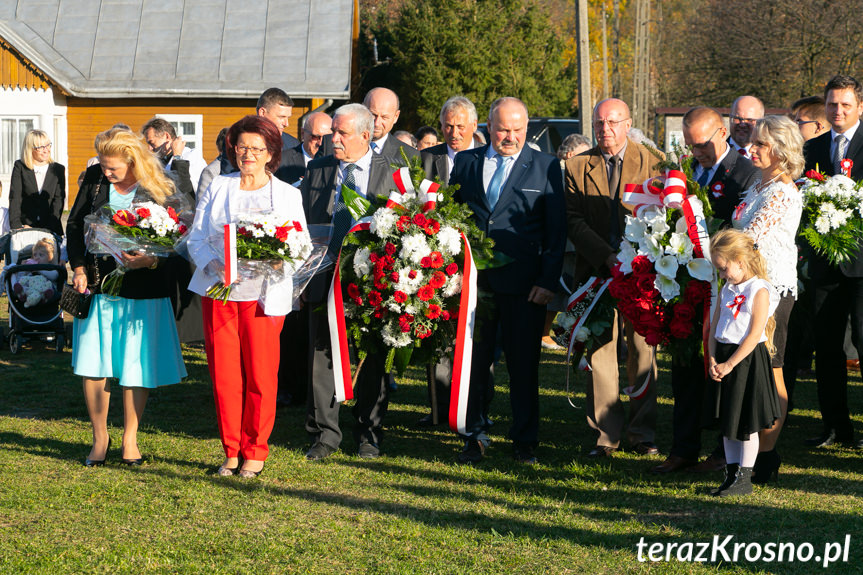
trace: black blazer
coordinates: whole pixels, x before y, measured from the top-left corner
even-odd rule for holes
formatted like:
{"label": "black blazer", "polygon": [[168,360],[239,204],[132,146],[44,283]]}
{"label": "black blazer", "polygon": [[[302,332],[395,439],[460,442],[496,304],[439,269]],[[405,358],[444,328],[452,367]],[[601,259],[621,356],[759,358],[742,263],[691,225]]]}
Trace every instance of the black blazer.
{"label": "black blazer", "polygon": [[283,181],[292,185],[299,180],[303,178],[306,168],[305,159],[301,144],[297,146],[283,151],[280,167],[275,171],[274,176]]}
{"label": "black blazer", "polygon": [[525,145],[501,190],[500,197],[493,210],[489,207],[483,182],[483,170],[484,158],[489,145],[458,152],[449,183],[461,185],[454,195],[454,201],[466,203],[474,213],[474,219],[480,229],[495,241],[495,249],[514,260],[501,267],[479,271],[480,285],[504,294],[528,294],[534,285],[557,292],[562,267],[566,240],[566,210],[562,174],[559,161],[555,156],[535,151]]}
{"label": "black blazer", "polygon": [[449,175],[447,153],[447,144],[443,143],[425,149],[420,152],[427,179],[433,180],[437,176],[444,185],[448,184]]}
{"label": "black blazer", "polygon": [[[109,183],[103,176],[100,165],[96,164],[87,169],[67,222],[67,249],[70,267],[74,270],[77,266],[97,266],[100,279],[116,268],[116,263],[112,256],[95,256],[87,252],[84,236],[86,229],[84,218],[88,215],[97,211],[109,203]],[[174,288],[171,265],[163,261],[155,270],[147,269],[132,270],[126,273],[119,296],[130,299],[154,299],[172,296]],[[139,189],[135,199],[147,200],[147,196],[137,196],[144,192]]]}
{"label": "black blazer", "polygon": [[[714,217],[721,219],[726,226],[730,225],[733,212],[745,191],[754,184],[760,175],[760,170],[753,165],[751,161],[740,154],[729,146],[729,151],[715,171],[709,184],[709,195],[714,212]],[[714,186],[722,186],[721,192],[715,192]]]}
{"label": "black blazer", "polygon": [[38,189],[34,170],[27,168],[23,161],[17,160],[14,164],[10,185],[9,208],[10,227],[14,230],[25,225],[47,229],[62,237],[64,233],[61,218],[65,205],[66,187],[65,167],[58,163],[51,163],[48,167],[42,189]]}
{"label": "black blazer", "polygon": [[[827,259],[814,253],[809,256],[809,274],[813,280],[822,283],[837,281],[843,275],[849,277],[863,277],[863,246],[848,262],[835,266],[830,265]],[[817,169],[828,175],[835,175],[830,154],[830,149],[832,142],[832,131],[804,142],[803,152],[805,160],[805,170],[812,170]],[[858,128],[848,145],[845,156],[853,161],[850,178],[856,181],[863,179],[863,123]]]}
{"label": "black blazer", "polygon": [[404,150],[409,159],[415,157],[419,157],[420,153],[417,149],[402,142],[390,133],[386,139],[386,141],[379,155],[386,157],[389,163],[395,163],[401,165],[405,164],[399,149],[404,149]]}
{"label": "black blazer", "polygon": [[[333,156],[326,156],[321,158],[316,158],[309,163],[301,188],[303,203],[307,224],[331,224],[332,220],[335,194],[335,184],[340,161]],[[371,201],[378,196],[387,197],[391,189],[395,188],[392,178],[393,171],[386,158],[372,152],[367,198]],[[320,302],[325,299],[329,288],[331,273],[317,275],[312,279],[306,291],[306,300],[312,302]]]}

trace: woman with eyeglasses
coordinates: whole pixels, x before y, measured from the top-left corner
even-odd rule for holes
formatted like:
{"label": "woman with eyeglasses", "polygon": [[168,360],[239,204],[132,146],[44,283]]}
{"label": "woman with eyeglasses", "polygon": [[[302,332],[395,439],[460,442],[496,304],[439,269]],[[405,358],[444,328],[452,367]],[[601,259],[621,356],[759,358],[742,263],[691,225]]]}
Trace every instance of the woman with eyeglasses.
{"label": "woman with eyeglasses", "polygon": [[10,185],[9,208],[10,227],[13,229],[31,227],[48,229],[61,238],[64,234],[61,217],[65,204],[65,166],[52,161],[51,154],[52,145],[46,132],[39,130],[30,130],[25,136],[21,153],[21,159],[14,163]]}
{"label": "woman with eyeglasses", "polygon": [[268,455],[268,441],[275,419],[281,332],[285,316],[267,316],[258,302],[263,284],[262,279],[241,279],[233,285],[227,302],[216,301],[207,296],[207,290],[224,279],[224,257],[213,244],[212,237],[224,236],[224,224],[236,222],[242,214],[272,212],[306,226],[300,191],[272,176],[280,162],[282,141],[279,128],[264,117],[249,115],[232,125],[227,132],[225,146],[228,159],[239,171],[226,175],[217,176],[199,197],[195,219],[188,241],[189,252],[197,268],[189,286],[190,290],[201,295],[204,318],[205,346],[214,393],[219,431],[225,457],[216,474],[223,476],[238,475],[243,478],[254,478],[260,474]]}
{"label": "woman with eyeglasses", "polygon": [[775,447],[787,411],[788,397],[784,382],[782,369],[788,330],[788,322],[797,294],[797,250],[795,239],[803,208],[803,198],[794,181],[804,170],[803,139],[795,122],[784,116],[767,116],[757,121],[753,130],[750,150],[753,165],[761,170],[761,177],[743,196],[732,217],[732,225],[752,238],[766,262],[770,282],[780,295],[780,302],[774,313],[776,325],[773,340],[776,350],[770,361],[779,396],[782,416],[771,428],[760,432],[759,454],[755,464],[752,481],[756,483],[764,483],[777,476],[780,459]]}

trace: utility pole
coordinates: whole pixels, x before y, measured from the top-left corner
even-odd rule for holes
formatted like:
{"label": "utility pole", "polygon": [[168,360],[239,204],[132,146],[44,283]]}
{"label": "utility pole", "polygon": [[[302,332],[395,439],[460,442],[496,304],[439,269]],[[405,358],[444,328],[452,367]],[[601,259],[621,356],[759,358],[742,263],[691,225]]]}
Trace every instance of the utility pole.
{"label": "utility pole", "polygon": [[605,6],[603,2],[602,11],[602,42],[601,46],[602,50],[603,74],[603,99],[607,99],[609,96],[609,84],[608,61],[607,29],[607,14]]}
{"label": "utility pole", "polygon": [[592,141],[593,137],[590,67],[588,12],[587,0],[576,0],[576,37],[578,68],[578,102],[581,133]]}
{"label": "utility pole", "polygon": [[649,36],[650,0],[636,0],[635,44],[633,90],[633,103],[632,114],[634,126],[643,130],[647,130],[647,115],[650,97],[649,69],[650,65],[649,52]]}

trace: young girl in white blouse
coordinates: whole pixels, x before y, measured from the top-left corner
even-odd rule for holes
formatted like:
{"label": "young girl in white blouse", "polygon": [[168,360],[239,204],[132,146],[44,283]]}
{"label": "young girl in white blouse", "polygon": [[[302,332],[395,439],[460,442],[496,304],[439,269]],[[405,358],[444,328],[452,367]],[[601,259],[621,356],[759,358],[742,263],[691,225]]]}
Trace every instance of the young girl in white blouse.
{"label": "young girl in white blouse", "polygon": [[759,449],[759,430],[769,428],[782,415],[771,368],[772,334],[775,325],[772,316],[780,298],[767,279],[766,265],[750,236],[740,231],[728,229],[719,232],[711,239],[710,250],[713,263],[725,283],[720,291],[709,340],[709,374],[713,382],[709,396],[710,415],[722,432],[727,464],[725,482],[711,494],[717,496],[747,495],[752,492],[751,474]]}

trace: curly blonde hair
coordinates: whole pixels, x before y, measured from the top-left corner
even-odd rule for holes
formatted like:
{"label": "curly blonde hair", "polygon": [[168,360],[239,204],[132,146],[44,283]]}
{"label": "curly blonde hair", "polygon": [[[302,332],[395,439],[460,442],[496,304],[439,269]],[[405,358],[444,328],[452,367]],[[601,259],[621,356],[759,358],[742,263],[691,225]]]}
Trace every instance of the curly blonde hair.
{"label": "curly blonde hair", "polygon": [[770,115],[758,120],[753,131],[752,142],[759,142],[768,145],[772,154],[779,160],[780,166],[792,179],[796,179],[803,171],[805,164],[803,153],[803,139],[797,124],[786,116]]}
{"label": "curly blonde hair", "polygon": [[132,171],[140,187],[147,191],[156,203],[163,204],[168,196],[172,195],[176,189],[174,183],[167,177],[161,164],[150,151],[143,136],[121,128],[113,128],[100,134],[96,139],[96,151],[99,157],[112,157],[122,159]]}

